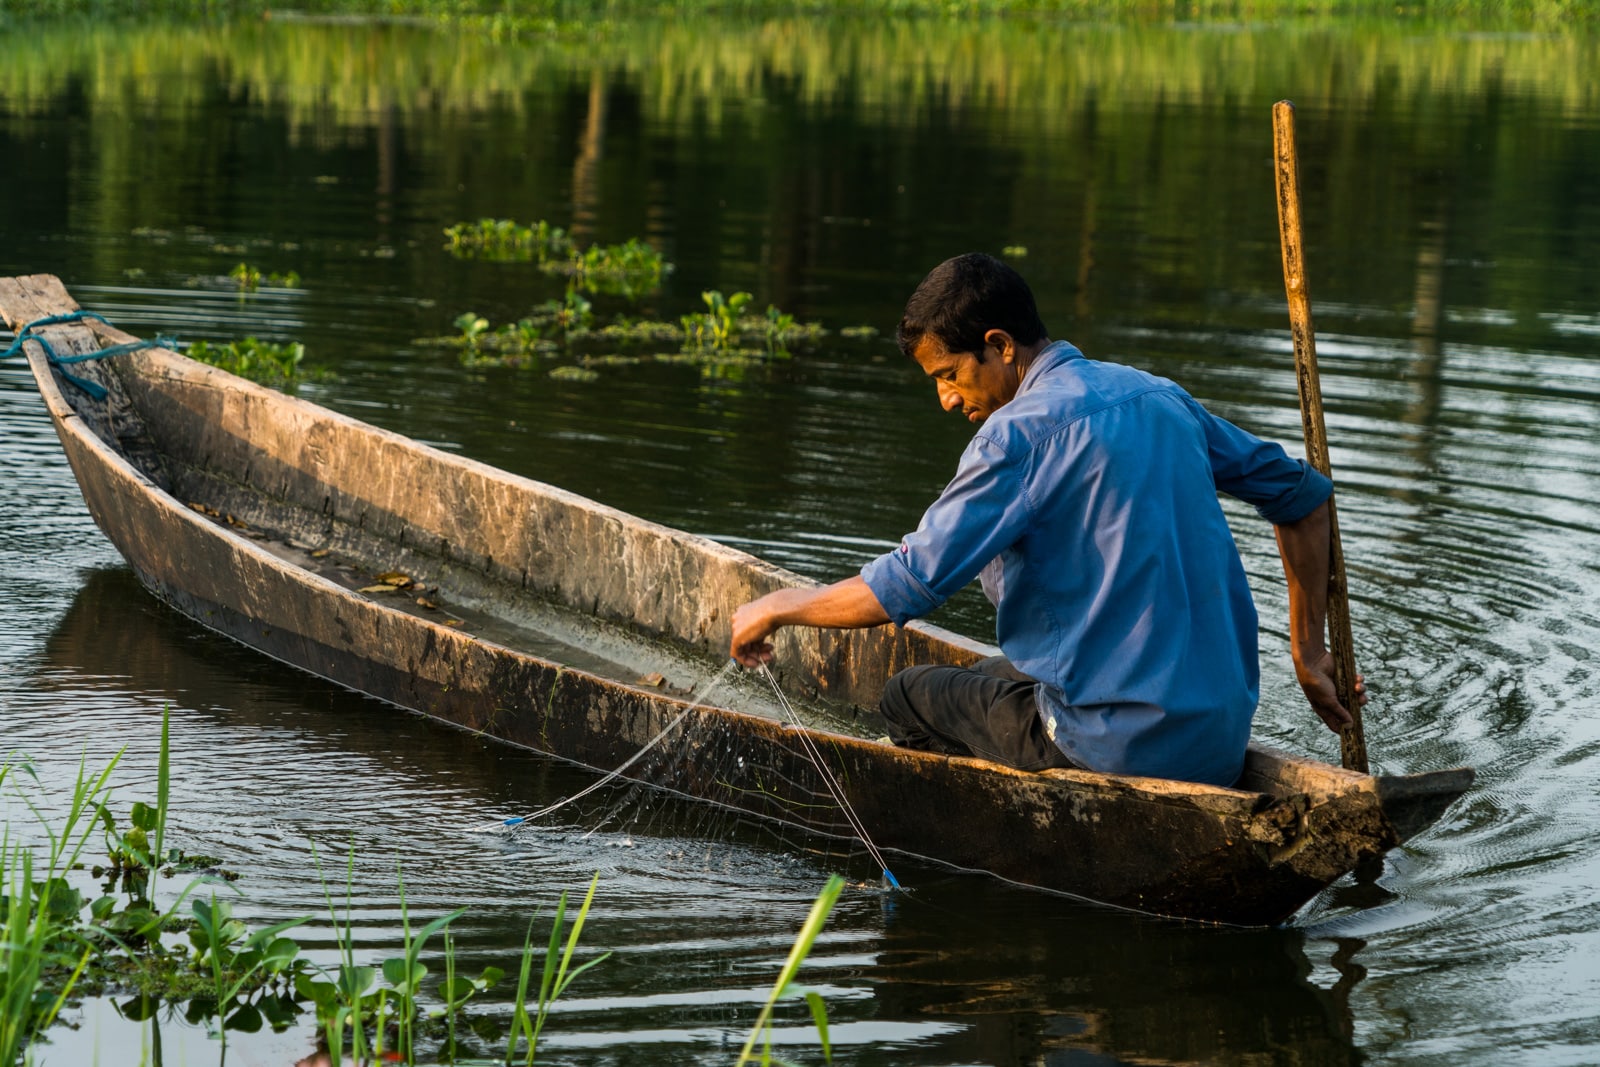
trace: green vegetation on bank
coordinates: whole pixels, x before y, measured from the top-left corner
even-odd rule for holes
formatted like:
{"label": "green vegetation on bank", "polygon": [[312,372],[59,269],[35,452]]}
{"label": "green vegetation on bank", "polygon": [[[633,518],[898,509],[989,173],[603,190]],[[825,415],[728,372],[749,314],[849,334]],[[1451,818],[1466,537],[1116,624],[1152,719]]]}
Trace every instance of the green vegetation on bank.
{"label": "green vegetation on bank", "polygon": [[[820,176],[879,187],[878,220],[926,217],[990,204],[934,178],[941,135],[954,123],[973,131],[1001,165],[1006,187],[993,204],[1050,201],[1058,210],[989,219],[995,244],[1025,243],[1032,272],[1065,255],[1085,266],[1077,314],[1106,313],[1117,301],[1097,290],[1095,262],[1138,261],[1157,308],[1223,282],[1231,294],[1278,291],[1274,253],[1256,247],[1262,235],[1272,241],[1270,174],[1262,165],[1269,102],[1288,95],[1299,103],[1305,179],[1336,190],[1376,190],[1379,159],[1419,175],[1458,173],[1481,178],[1437,189],[1417,180],[1382,198],[1381,231],[1411,242],[1471,209],[1473,226],[1451,230],[1452,262],[1518,261],[1530,272],[1473,270],[1470,300],[1532,322],[1549,303],[1588,303],[1566,239],[1586,201],[1549,185],[1554,175],[1587,173],[1592,116],[1600,109],[1600,38],[1585,35],[1422,32],[1400,21],[1331,28],[1322,23],[1224,28],[893,19],[672,20],[631,25],[580,43],[556,38],[506,46],[481,34],[412,26],[274,20],[126,25],[64,22],[32,26],[0,70],[0,99],[15,128],[54,123],[64,102],[81,101],[94,150],[58,157],[81,218],[106,231],[185,237],[194,188],[226,189],[241,202],[278,195],[285,180],[317,196],[320,169],[240,168],[225,138],[174,139],[153,152],[144,129],[159,116],[205,114],[219,91],[287,129],[289,139],[357,160],[392,134],[438,163],[437,188],[471,190],[413,235],[424,249],[452,219],[529,208],[566,221],[604,209],[608,230],[662,236],[682,259],[716,246],[756,263],[751,234],[792,250],[833,230],[795,207]],[[674,210],[653,216],[648,197],[610,195],[644,159],[610,150],[593,157],[594,204],[575,185],[569,136],[484,140],[481,116],[520,130],[547,100],[589,101],[577,134],[602,147],[620,118],[648,132],[654,180]],[[1418,282],[1400,257],[1376,272],[1368,248],[1344,235],[1372,229],[1373,196],[1351,193],[1317,204],[1308,236],[1337,235],[1317,262],[1322,286],[1345,280],[1356,300],[1385,304]],[[706,166],[706,138],[781,161],[772,184],[755,188],[739,167]],[[93,257],[106,276],[155,264],[144,250],[100,240]],[[317,268],[233,243],[203,287],[238,288],[220,275],[246,255],[267,267]],[[669,310],[674,324],[700,289],[721,280],[706,276]],[[764,287],[766,279],[747,273],[725,280],[722,289]],[[458,295],[448,314],[488,310],[478,297]],[[882,271],[888,258],[868,243],[864,272]],[[497,323],[526,315],[515,304],[488,312]],[[1490,186],[1522,189],[1520,196],[1484,200]],[[826,129],[854,131],[845,145],[821,136]],[[1196,255],[1151,255],[1158,247],[1204,250]],[[873,159],[872,171],[842,166],[845,158]],[[529,306],[553,294],[534,282]]]}
{"label": "green vegetation on bank", "polygon": [[8,12],[23,17],[96,16],[309,16],[325,15],[415,18],[468,25],[500,34],[582,32],[620,22],[713,14],[724,17],[825,16],[893,16],[956,19],[996,17],[1153,22],[1380,19],[1412,23],[1450,23],[1469,29],[1565,28],[1596,20],[1595,5],[1582,0],[1222,0],[708,0],[400,0],[8,0]]}
{"label": "green vegetation on bank", "polygon": [[[995,119],[1011,136],[1038,137],[1060,116],[1092,108],[1107,115],[1138,105],[1211,98],[1240,100],[1302,95],[1338,103],[1344,112],[1427,113],[1441,98],[1499,95],[1576,115],[1593,113],[1600,87],[1590,73],[1600,61],[1600,42],[1566,35],[1420,34],[1403,24],[1378,22],[1341,31],[1301,24],[1257,28],[1255,33],[1205,32],[1159,26],[1035,25],[1001,19],[956,28],[938,21],[876,20],[869,23],[774,18],[752,23],[695,19],[639,23],[589,42],[534,41],[510,48],[475,34],[396,26],[375,37],[370,27],[260,20],[224,25],[62,23],[29,27],[27,47],[14,49],[0,69],[0,96],[12,113],[43,115],[64,92],[81,92],[96,113],[128,123],[127,144],[114,143],[117,153],[138,154],[135,117],[146,111],[193,113],[206,107],[206,86],[215,75],[257,107],[279,110],[298,133],[365,143],[374,115],[393,112],[430,141],[462,137],[439,127],[435,116],[477,112],[492,101],[517,110],[525,96],[589,82],[598,68],[606,86],[636,91],[644,114],[654,121],[717,126],[733,121],[759,129],[762,117],[739,104],[772,97],[779,86],[809,107],[847,101],[857,110],[911,124],[945,106],[970,109],[1006,102],[1049,102],[1050,107],[1011,106]],[[149,161],[167,188],[197,160]],[[1006,63],[979,62],[976,57],[1000,54]]]}

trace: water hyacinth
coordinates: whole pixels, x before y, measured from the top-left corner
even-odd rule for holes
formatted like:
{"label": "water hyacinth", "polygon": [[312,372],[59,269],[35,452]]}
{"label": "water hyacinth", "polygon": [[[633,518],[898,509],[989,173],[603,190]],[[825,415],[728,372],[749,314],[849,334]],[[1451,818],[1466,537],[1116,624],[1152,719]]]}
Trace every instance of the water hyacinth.
{"label": "water hyacinth", "polygon": [[618,244],[596,244],[580,249],[566,231],[543,220],[525,226],[510,219],[481,218],[475,222],[459,222],[442,231],[448,240],[445,249],[459,258],[506,262],[533,262],[545,273],[570,278],[569,287],[587,292],[620,295],[630,299],[657,289],[671,266],[652,246],[634,237]]}
{"label": "water hyacinth", "polygon": [[183,352],[190,358],[262,384],[288,390],[308,379],[322,376],[322,372],[309,372],[302,366],[305,355],[305,346],[297,342],[269,342],[251,336],[240,340],[222,342],[194,341]]}

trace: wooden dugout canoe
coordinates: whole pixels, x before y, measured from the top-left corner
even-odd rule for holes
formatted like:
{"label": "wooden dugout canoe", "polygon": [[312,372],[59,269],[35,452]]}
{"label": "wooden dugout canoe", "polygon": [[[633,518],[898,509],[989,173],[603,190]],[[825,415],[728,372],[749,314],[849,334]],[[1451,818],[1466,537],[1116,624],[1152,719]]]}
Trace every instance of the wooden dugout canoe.
{"label": "wooden dugout canoe", "polygon": [[[683,695],[725,663],[730,612],[746,599],[807,580],[738,551],[403,438],[155,347],[70,367],[109,392],[103,400],[67,381],[36,341],[24,350],[92,516],[152,593],[194,620],[287,663],[394,704],[598,769],[617,768],[688,707]],[[845,632],[790,630],[780,635],[776,667],[786,691],[808,708],[834,716],[830,729],[807,728],[875,842],[886,849],[1040,888],[1163,915],[1257,926],[1285,920],[1335,879],[1427,828],[1473,781],[1471,768],[1372,777],[1253,745],[1237,789],[1070,770],[1024,773],[981,761],[901,750],[869,740],[883,680],[915,662],[968,663],[994,650],[930,625]],[[680,743],[663,743],[650,783],[827,834],[847,833],[815,769],[752,676],[715,690]],[[78,308],[54,276],[0,279],[0,314],[14,328]],[[60,358],[135,340],[111,327],[87,320],[38,329]],[[399,571],[427,588],[422,597],[388,591],[376,577]],[[654,687],[638,680],[656,672],[675,684]]]}

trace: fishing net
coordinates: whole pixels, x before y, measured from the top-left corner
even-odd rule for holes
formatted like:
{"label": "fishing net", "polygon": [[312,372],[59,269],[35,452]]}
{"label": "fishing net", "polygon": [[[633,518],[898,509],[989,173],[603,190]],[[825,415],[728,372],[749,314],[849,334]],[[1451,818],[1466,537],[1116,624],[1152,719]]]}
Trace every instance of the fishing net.
{"label": "fishing net", "polygon": [[[693,703],[628,760],[575,791],[536,810],[473,829],[505,835],[513,844],[534,845],[543,837],[569,847],[574,839],[633,850],[644,864],[686,875],[749,877],[760,870],[785,881],[808,874],[841,873],[857,884],[876,884],[889,875],[887,863],[838,786],[833,770],[806,730],[786,730],[779,754],[758,761],[715,716],[694,715],[694,710],[726,693],[730,672],[737,669],[731,662],[696,693]],[[691,763],[695,782],[715,782],[721,801],[683,791]],[[801,720],[768,671],[760,671],[789,720],[799,726]]]}

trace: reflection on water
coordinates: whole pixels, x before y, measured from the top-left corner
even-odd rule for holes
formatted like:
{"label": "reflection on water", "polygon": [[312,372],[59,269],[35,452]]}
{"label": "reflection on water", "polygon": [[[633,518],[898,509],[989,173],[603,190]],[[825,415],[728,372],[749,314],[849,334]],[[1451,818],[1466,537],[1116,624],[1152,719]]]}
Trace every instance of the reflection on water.
{"label": "reflection on water", "polygon": [[[948,253],[1022,243],[1047,323],[1091,353],[1173,376],[1220,414],[1286,442],[1298,436],[1270,188],[1268,105],[1296,98],[1321,358],[1375,765],[1399,771],[1475,764],[1481,784],[1421,840],[1321,897],[1287,930],[1246,933],[1185,928],[920,869],[907,899],[848,892],[804,977],[828,997],[844,1062],[1500,1062],[1511,1040],[1530,1060],[1593,1060],[1600,923],[1595,914],[1600,618],[1600,377],[1591,265],[1600,259],[1600,140],[1592,42],[1577,38],[900,22],[863,25],[778,21],[624,30],[598,43],[504,45],[405,27],[276,25],[40,30],[0,71],[0,153],[28,163],[0,177],[0,273],[59,272],[80,299],[136,333],[297,338],[337,377],[304,387],[313,401],[827,578],[846,574],[899,538],[947,478],[969,430],[944,414],[889,341],[831,341],[791,361],[732,374],[669,364],[607,369],[594,385],[552,380],[540,371],[464,371],[449,352],[412,345],[469,309],[504,322],[559,291],[531,266],[453,261],[440,250],[442,226],[483,215],[548,220],[600,241],[646,236],[679,267],[657,296],[599,302],[601,312],[674,316],[698,307],[701,288],[739,289],[830,326],[892,326],[915,279]],[[127,744],[125,799],[150,786],[161,705],[174,707],[179,833],[239,869],[252,918],[322,912],[306,842],[357,843],[355,918],[375,946],[395,943],[394,857],[422,914],[475,902],[461,935],[472,966],[505,961],[533,908],[603,872],[588,944],[619,954],[583,978],[548,1040],[558,1062],[719,1062],[753,1016],[826,866],[666,804],[645,834],[558,832],[505,840],[460,832],[486,814],[532,810],[592,781],[587,773],[416,719],[288,671],[178,620],[141,593],[90,523],[25,372],[0,366],[0,713],[6,748],[30,752],[48,783]],[[1281,577],[1269,530],[1229,505],[1264,623],[1261,739],[1329,757],[1335,745],[1300,705],[1287,661]],[[302,274],[302,288],[240,297],[204,283],[241,261]],[[983,637],[991,623],[979,596],[960,597],[940,621]],[[779,1029],[798,1057],[815,1044],[801,1011]],[[323,954],[332,944],[324,923],[306,937]]]}

